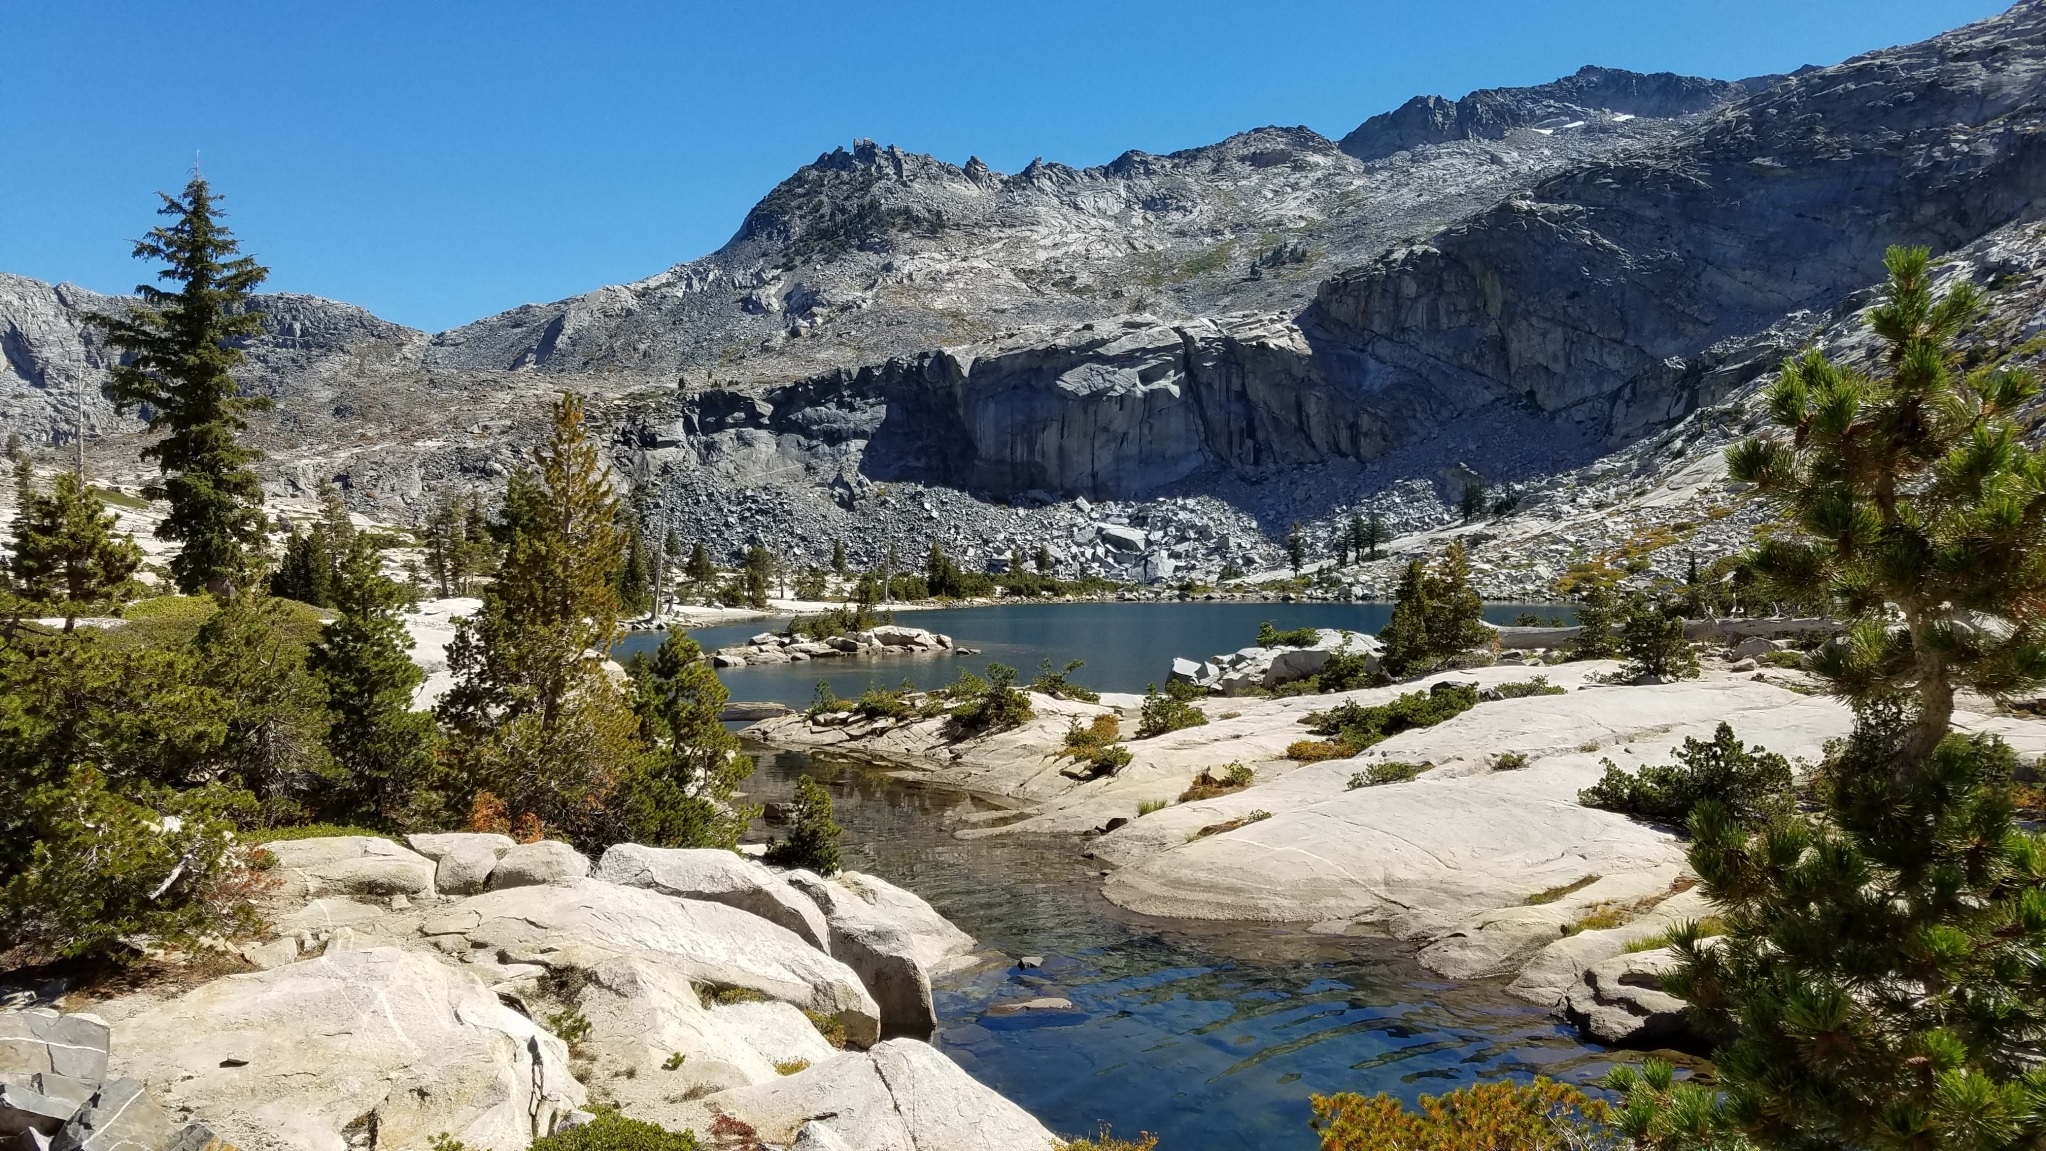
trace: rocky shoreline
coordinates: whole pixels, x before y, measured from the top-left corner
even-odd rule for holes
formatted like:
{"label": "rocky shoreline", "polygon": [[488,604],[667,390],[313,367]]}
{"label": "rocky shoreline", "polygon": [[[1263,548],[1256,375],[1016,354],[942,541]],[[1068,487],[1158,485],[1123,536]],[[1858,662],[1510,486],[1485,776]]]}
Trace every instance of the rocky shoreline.
{"label": "rocky shoreline", "polygon": [[242,969],[188,988],[19,992],[0,1016],[0,1125],[11,1151],[366,1151],[379,1147],[422,1148],[444,1136],[476,1151],[521,1151],[534,1139],[589,1120],[598,1106],[710,1140],[705,1146],[828,1150],[858,1147],[997,1151],[1058,1145],[1041,1124],[927,1045],[936,1028],[930,977],[1008,958],[988,954],[915,895],[869,875],[775,869],[731,851],[613,846],[595,864],[566,844],[471,833],[410,836],[409,841],[337,836],[270,843],[264,938],[185,958],[189,964]]}
{"label": "rocky shoreline", "polygon": [[[1683,1016],[1656,980],[1669,955],[1653,941],[1676,921],[1707,917],[1677,831],[1580,805],[1577,792],[1597,781],[1607,759],[1629,769],[1668,762],[1686,737],[1708,738],[1723,719],[1746,741],[1789,756],[1805,771],[1849,725],[1851,715],[1798,671],[1756,667],[1757,636],[1722,633],[1698,680],[1616,685],[1617,661],[1547,663],[1531,652],[1504,662],[1381,688],[1308,696],[1213,696],[1193,702],[1208,722],[1146,739],[1131,738],[1142,697],[1105,693],[1098,704],[1030,694],[1035,717],[1012,731],[958,740],[941,718],[876,718],[850,725],[794,714],[745,729],[763,745],[839,754],[888,768],[901,779],[993,798],[1002,808],[961,818],[956,836],[1065,835],[1103,868],[1102,894],[1133,913],[1167,918],[1299,925],[1321,934],[1390,936],[1413,944],[1427,969],[1455,979],[1501,979],[1514,994],[1559,1013],[1595,1041],[1657,1045],[1679,1037]],[[1347,702],[1369,706],[1450,683],[1478,688],[1479,705],[1434,726],[1399,733],[1353,757],[1306,763],[1288,756],[1309,713]],[[1114,716],[1131,761],[1106,775],[1078,771],[1063,755],[1068,728]],[[1976,698],[1956,718],[1963,730],[1997,732],[2024,757],[2046,753],[2046,723],[2000,712]],[[1374,764],[1423,764],[1421,773],[1404,782],[1361,787]],[[1511,694],[1539,674],[1556,694]],[[1225,784],[1231,767],[1250,771],[1247,786]]]}

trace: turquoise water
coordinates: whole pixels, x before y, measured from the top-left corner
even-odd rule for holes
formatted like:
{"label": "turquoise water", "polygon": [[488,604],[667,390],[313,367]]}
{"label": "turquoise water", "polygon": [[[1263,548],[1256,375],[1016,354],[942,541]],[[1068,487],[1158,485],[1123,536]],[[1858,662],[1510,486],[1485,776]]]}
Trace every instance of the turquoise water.
{"label": "turquoise water", "polygon": [[[748,790],[756,801],[787,797],[802,774],[826,782],[843,827],[845,867],[878,874],[920,894],[985,946],[1010,956],[1041,955],[1045,966],[1028,972],[1005,963],[941,980],[935,990],[941,1025],[937,1043],[959,1064],[1066,1136],[1091,1134],[1104,1122],[1126,1137],[1149,1129],[1169,1151],[1312,1151],[1319,1144],[1308,1126],[1310,1093],[1386,1091],[1410,1099],[1497,1077],[1542,1075],[1583,1083],[1601,1076],[1612,1062],[1545,1012],[1506,994],[1497,983],[1447,981],[1421,970],[1406,946],[1383,940],[1315,936],[1296,929],[1212,925],[1134,917],[1100,897],[1098,865],[1080,856],[1086,841],[1036,836],[957,841],[946,821],[975,808],[967,797],[899,784],[870,769],[816,755],[762,752]],[[991,1005],[1041,996],[1068,997],[1074,1010],[1018,1017],[987,1014]]]}
{"label": "turquoise water", "polygon": [[[931,655],[816,661],[721,670],[720,675],[735,700],[778,701],[797,707],[808,705],[818,679],[828,679],[839,696],[854,697],[868,686],[895,687],[906,678],[925,688],[951,682],[963,668],[978,672],[991,660],[1017,667],[1027,680],[1045,659],[1060,665],[1077,658],[1086,664],[1073,678],[1097,690],[1135,692],[1165,680],[1173,657],[1201,658],[1253,645],[1260,621],[1270,620],[1281,629],[1311,626],[1376,634],[1390,618],[1390,605],[1379,603],[1183,603],[1032,604],[899,612],[897,623],[950,634],[958,645],[981,650],[974,656]],[[761,621],[692,630],[691,634],[707,649],[738,643],[764,630],[778,630],[785,621]],[[1523,612],[1574,619],[1571,607],[1541,604],[1489,604],[1484,615],[1493,622],[1508,623]],[[661,632],[628,635],[618,648],[620,658],[659,646]]]}

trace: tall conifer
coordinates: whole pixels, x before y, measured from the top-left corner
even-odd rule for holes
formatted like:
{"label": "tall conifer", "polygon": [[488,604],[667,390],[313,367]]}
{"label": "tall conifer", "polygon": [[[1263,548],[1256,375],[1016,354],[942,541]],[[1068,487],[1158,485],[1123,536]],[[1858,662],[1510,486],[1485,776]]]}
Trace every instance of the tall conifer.
{"label": "tall conifer", "polygon": [[456,682],[437,710],[451,731],[453,757],[473,788],[488,790],[506,802],[513,817],[533,815],[555,833],[597,847],[623,834],[619,791],[641,768],[645,755],[634,711],[604,667],[620,628],[617,574],[624,543],[600,451],[584,430],[582,399],[565,394],[554,407],[547,437],[534,451],[532,466],[513,473],[499,527],[505,540],[502,564],[476,615],[459,621],[447,657]]}
{"label": "tall conifer", "polygon": [[379,549],[360,535],[351,541],[333,582],[331,599],[338,616],[322,626],[321,637],[308,654],[311,672],[326,691],[331,720],[325,744],[340,775],[327,814],[336,820],[370,822],[387,826],[402,823],[432,769],[435,731],[431,714],[411,710],[411,698],[425,676],[406,654],[414,646],[401,617],[412,601],[406,587],[381,574]]}
{"label": "tall conifer", "polygon": [[148,405],[150,431],[167,433],[141,453],[159,464],[163,480],[145,491],[151,498],[168,500],[169,511],[156,534],[181,545],[169,568],[180,591],[228,594],[253,574],[266,542],[261,487],[251,465],[263,457],[241,441],[247,412],[269,406],[267,397],[243,395],[231,372],[243,359],[241,342],[261,332],[260,316],[249,307],[250,295],[268,271],[238,251],[237,241],[221,222],[217,201],[205,179],[194,176],[180,197],[164,195],[160,214],[174,219],[135,244],[134,256],[164,262],[157,278],[183,286],[171,292],[144,283],[136,288],[143,301],[125,316],[99,318],[110,345],[130,355],[110,369],[117,406]]}

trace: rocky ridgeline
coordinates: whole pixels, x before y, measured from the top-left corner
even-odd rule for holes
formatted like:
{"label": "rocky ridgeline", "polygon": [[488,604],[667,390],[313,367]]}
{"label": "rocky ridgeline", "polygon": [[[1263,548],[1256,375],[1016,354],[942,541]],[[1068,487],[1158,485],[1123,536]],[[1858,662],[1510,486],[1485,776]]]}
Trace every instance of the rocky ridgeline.
{"label": "rocky ridgeline", "polygon": [[951,637],[921,629],[889,625],[813,641],[794,636],[764,632],[754,636],[745,644],[726,647],[711,653],[712,666],[720,668],[799,662],[812,659],[877,657],[898,655],[970,653],[970,649],[956,649]]}
{"label": "rocky ridgeline", "polygon": [[270,937],[238,949],[250,969],[193,986],[63,998],[58,1006],[0,1012],[0,1127],[18,1151],[273,1151],[423,1147],[442,1132],[474,1148],[520,1151],[534,1138],[589,1120],[594,1105],[745,1147],[968,1149],[1050,1148],[1055,1141],[1039,1124],[926,1045],[936,1026],[929,979],[982,961],[973,942],[914,895],[868,875],[775,870],[733,852],[614,846],[595,865],[564,843],[442,833],[391,840],[348,836],[271,843]]}

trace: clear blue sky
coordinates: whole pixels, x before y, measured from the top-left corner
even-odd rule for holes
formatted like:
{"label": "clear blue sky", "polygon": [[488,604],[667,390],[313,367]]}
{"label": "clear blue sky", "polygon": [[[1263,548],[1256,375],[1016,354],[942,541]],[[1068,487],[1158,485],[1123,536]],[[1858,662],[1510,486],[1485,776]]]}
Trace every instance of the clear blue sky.
{"label": "clear blue sky", "polygon": [[1054,2],[736,0],[659,3],[396,0],[216,2],[0,0],[0,129],[7,165],[0,187],[0,270],[126,292],[145,274],[126,243],[152,224],[153,191],[181,187],[197,149],[247,248],[272,269],[270,287],[349,300],[390,319],[435,331],[513,306],[639,278],[721,246],[756,199],[799,165],[858,136],[1013,172],[1038,155],[1082,167],[1133,148],[1165,153],[1266,124],[1305,124],[1333,138],[1413,95],[1542,82],[1589,63],[1732,78],[1820,63],[1928,35],[2002,10],[1995,0],[1182,0]]}

